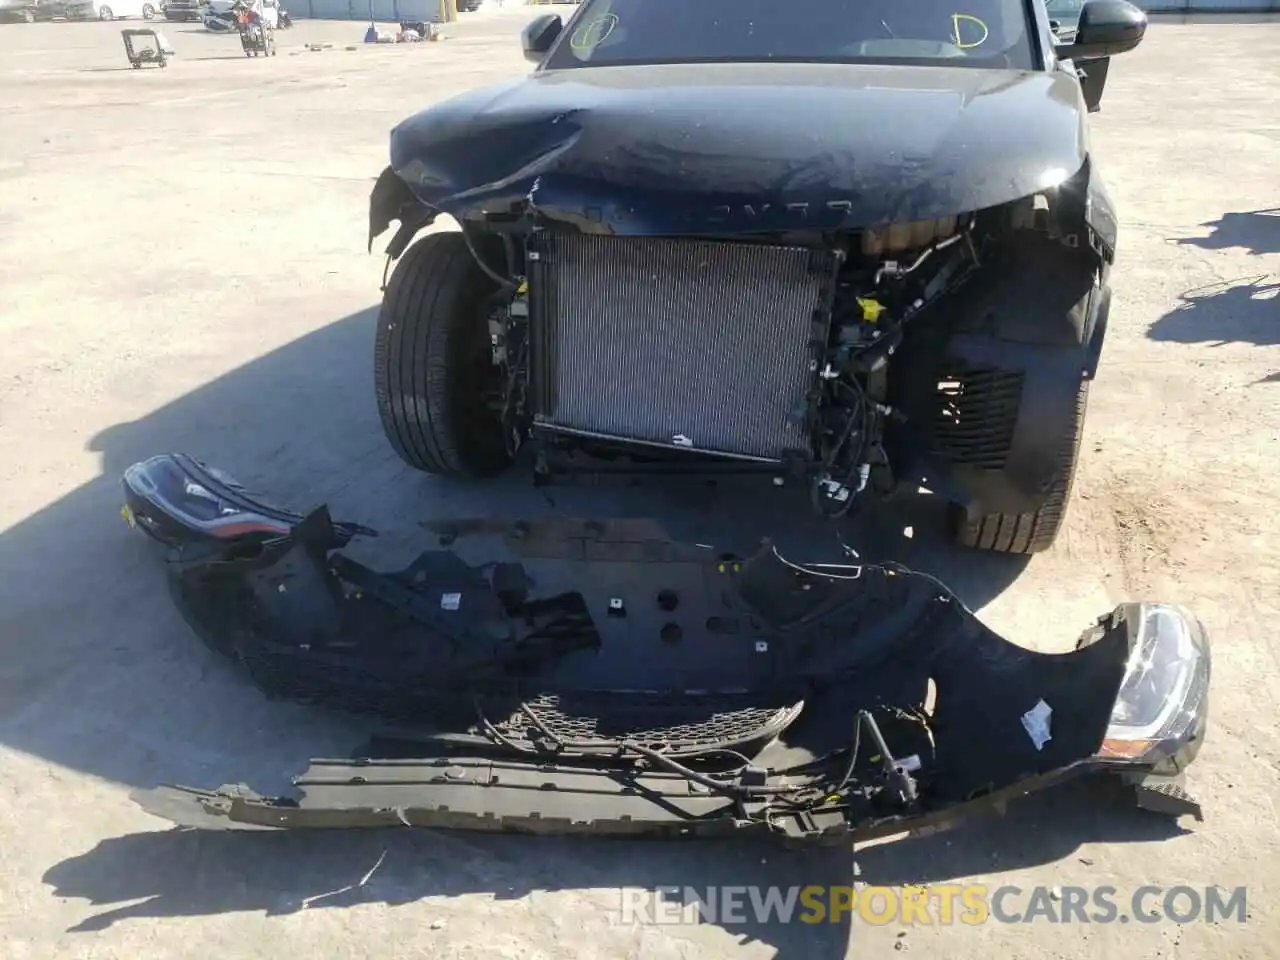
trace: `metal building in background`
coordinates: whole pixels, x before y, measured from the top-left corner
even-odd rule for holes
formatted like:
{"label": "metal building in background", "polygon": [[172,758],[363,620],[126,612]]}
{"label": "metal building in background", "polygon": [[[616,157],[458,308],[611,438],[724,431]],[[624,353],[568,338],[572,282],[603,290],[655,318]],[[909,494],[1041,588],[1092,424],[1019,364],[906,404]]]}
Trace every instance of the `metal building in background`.
{"label": "metal building in background", "polygon": [[416,22],[446,22],[456,19],[456,0],[290,0],[288,8],[292,16],[303,18],[367,21],[372,20],[381,23]]}

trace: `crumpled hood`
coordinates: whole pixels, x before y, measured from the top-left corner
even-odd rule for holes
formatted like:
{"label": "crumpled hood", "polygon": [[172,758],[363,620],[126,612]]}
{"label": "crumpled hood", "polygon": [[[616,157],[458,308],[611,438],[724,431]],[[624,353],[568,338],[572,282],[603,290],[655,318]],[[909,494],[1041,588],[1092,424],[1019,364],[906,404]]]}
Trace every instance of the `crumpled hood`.
{"label": "crumpled hood", "polygon": [[1077,172],[1088,156],[1087,128],[1077,83],[1065,74],[941,67],[779,63],[775,64],[693,64],[587,68],[538,73],[500,87],[475,90],[418,113],[391,131],[390,165],[420,200],[455,217],[520,209],[527,199],[547,218],[576,222],[582,229],[625,234],[854,229],[877,223],[933,219],[1008,202]]}

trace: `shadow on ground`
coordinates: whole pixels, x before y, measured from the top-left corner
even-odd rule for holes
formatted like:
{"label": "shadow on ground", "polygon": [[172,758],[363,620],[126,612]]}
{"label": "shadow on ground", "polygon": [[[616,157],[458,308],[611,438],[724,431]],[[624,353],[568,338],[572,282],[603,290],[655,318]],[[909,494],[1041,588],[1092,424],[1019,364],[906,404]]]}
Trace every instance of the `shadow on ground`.
{"label": "shadow on ground", "polygon": [[1218,346],[1236,342],[1265,346],[1280,345],[1280,280],[1264,275],[1195,288],[1182,294],[1177,307],[1154,322],[1148,330],[1148,335],[1152,340],[1188,343],[1205,343]]}
{"label": "shadow on ground", "polygon": [[[238,475],[253,490],[302,508],[328,501],[337,515],[359,520],[387,532],[377,543],[387,562],[410,557],[425,546],[418,521],[453,516],[537,517],[550,515],[655,516],[675,534],[736,549],[772,532],[784,550],[805,558],[839,557],[839,542],[828,525],[810,514],[802,496],[734,490],[563,488],[535,491],[522,477],[467,487],[436,482],[403,468],[383,439],[374,405],[369,361],[374,310],[344,318],[214,381],[137,421],[113,426],[94,437],[90,448],[101,456],[101,476],[0,535],[0,663],[0,736],[9,748],[125,785],[249,783],[262,792],[280,792],[311,756],[346,756],[368,733],[350,720],[264,698],[198,644],[171,606],[155,556],[119,518],[119,476],[126,466],[157,452],[184,449]],[[664,885],[848,883],[851,869],[848,851],[785,856],[772,848],[733,844],[708,857],[702,848],[599,845],[514,838],[447,838],[436,834],[316,835],[190,833],[170,831],[121,836],[50,869],[45,879],[61,894],[105,904],[147,896],[146,903],[113,908],[83,926],[91,930],[129,916],[203,914],[246,909],[288,913],[308,898],[353,884],[391,844],[387,860],[364,887],[312,903],[334,907],[370,898],[394,903],[477,890],[516,897],[530,890]],[[843,539],[871,558],[889,554],[943,578],[973,607],[980,608],[1009,584],[1023,567],[1019,559],[958,553],[941,542],[942,507],[922,499],[879,513],[875,530],[851,523]],[[948,847],[922,840],[893,855],[870,853],[867,862],[882,874],[918,880],[990,870],[993,852],[1008,862],[1042,863],[1062,856],[1103,829],[1068,806],[1060,829],[1051,820],[1012,820]],[[843,957],[847,930],[776,925],[747,931],[778,946],[780,957]],[[1120,820],[1104,828],[1140,836],[1151,829]],[[908,514],[918,534],[910,540],[898,534]]]}
{"label": "shadow on ground", "polygon": [[1215,250],[1239,247],[1258,255],[1280,253],[1280,207],[1267,210],[1227,213],[1217,220],[1208,222],[1202,225],[1211,229],[1207,237],[1180,239],[1180,244]]}

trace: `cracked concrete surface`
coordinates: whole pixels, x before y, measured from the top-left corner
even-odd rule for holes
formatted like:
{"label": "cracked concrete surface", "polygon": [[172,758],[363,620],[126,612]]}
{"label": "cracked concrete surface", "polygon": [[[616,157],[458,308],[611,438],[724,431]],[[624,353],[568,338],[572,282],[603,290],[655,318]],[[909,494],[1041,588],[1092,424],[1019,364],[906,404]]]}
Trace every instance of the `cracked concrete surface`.
{"label": "cracked concrete surface", "polygon": [[[836,958],[906,950],[958,957],[1224,958],[1277,956],[1277,675],[1280,371],[1280,67],[1280,23],[1155,23],[1142,48],[1115,61],[1094,138],[1123,221],[1111,330],[1091,406],[1077,493],[1061,544],[1029,563],[955,554],[929,536],[937,518],[921,504],[913,560],[951,582],[1005,635],[1047,648],[1068,643],[1094,615],[1127,598],[1173,598],[1201,616],[1215,641],[1212,729],[1189,780],[1207,806],[1207,822],[1175,828],[1077,790],[1026,802],[950,834],[856,851],[790,854],[765,846],[676,847],[400,832],[359,835],[205,834],[171,831],[130,804],[128,788],[165,781],[280,789],[309,756],[343,752],[357,739],[352,725],[322,713],[264,700],[200,647],[171,608],[154,563],[118,518],[117,476],[128,463],[159,450],[187,449],[302,507],[327,498],[340,512],[403,534],[380,546],[389,555],[412,550],[411,524],[432,515],[547,510],[546,501],[513,483],[468,490],[434,483],[401,469],[378,430],[369,363],[381,262],[364,254],[367,195],[394,122],[433,100],[522,71],[516,31],[529,13],[517,7],[464,18],[441,44],[346,51],[362,24],[299,23],[273,60],[245,60],[235,42],[178,23],[164,27],[180,54],[168,70],[129,71],[115,24],[0,26],[0,794],[0,949],[6,957],[451,957]],[[849,883],[856,868],[864,881],[887,884],[954,881],[1057,885],[1248,885],[1248,923],[899,928],[895,925],[650,927],[616,922],[619,886]],[[726,504],[689,505],[659,490],[640,500],[594,491],[559,495],[559,511],[659,510],[681,523],[745,531]],[[783,507],[753,513],[749,532],[785,523]],[[303,42],[324,40],[334,49],[301,52]]]}

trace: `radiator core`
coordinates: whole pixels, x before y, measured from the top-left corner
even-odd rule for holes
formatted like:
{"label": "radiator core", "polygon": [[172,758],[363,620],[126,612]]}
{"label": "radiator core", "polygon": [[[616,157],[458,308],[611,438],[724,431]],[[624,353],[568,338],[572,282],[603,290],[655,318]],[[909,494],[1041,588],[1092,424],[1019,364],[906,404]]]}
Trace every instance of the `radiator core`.
{"label": "radiator core", "polygon": [[559,235],[541,238],[530,271],[532,399],[537,424],[593,436],[765,460],[811,454],[805,412],[815,375],[813,341],[825,342],[828,321],[826,307],[833,266],[831,254],[805,248],[683,239]]}

